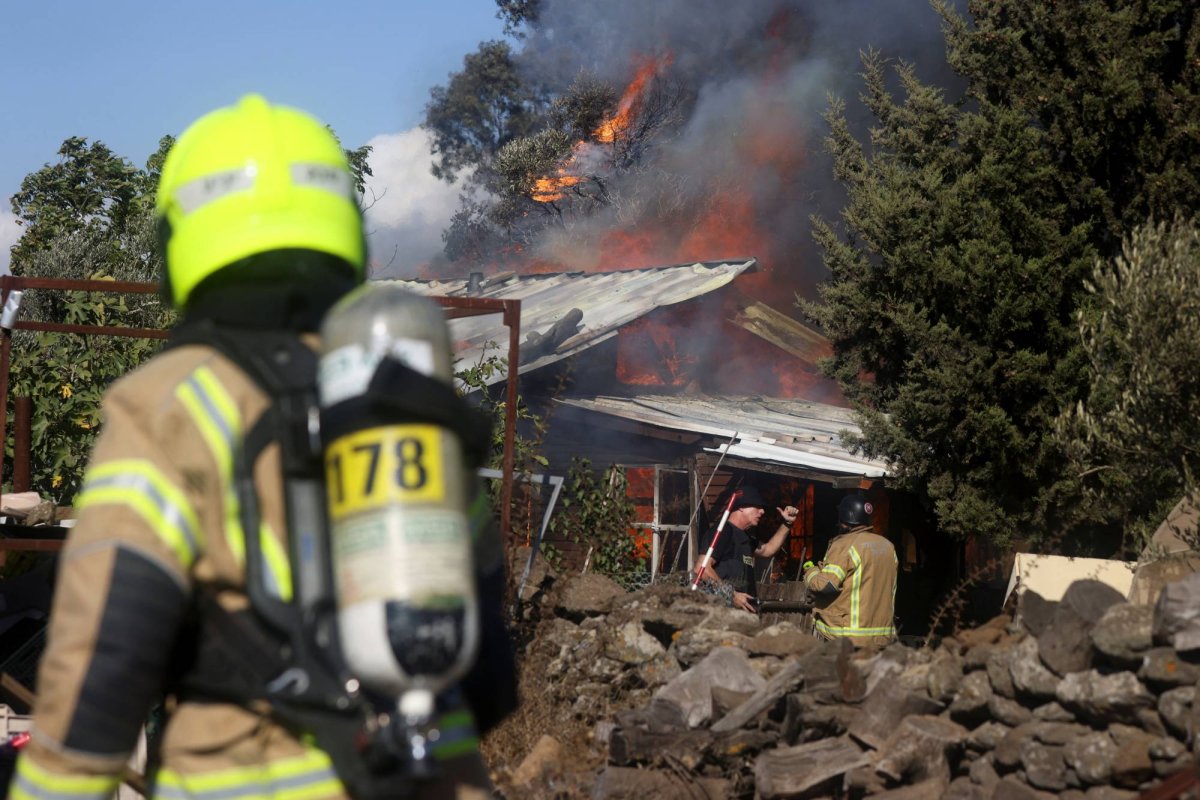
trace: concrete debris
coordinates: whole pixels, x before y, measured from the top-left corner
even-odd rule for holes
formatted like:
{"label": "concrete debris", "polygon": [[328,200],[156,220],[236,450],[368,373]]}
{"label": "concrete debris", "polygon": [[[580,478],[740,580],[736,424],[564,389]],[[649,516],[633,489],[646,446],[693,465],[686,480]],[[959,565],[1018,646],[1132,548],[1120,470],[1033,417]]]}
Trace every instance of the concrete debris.
{"label": "concrete debris", "polygon": [[[822,642],[787,622],[756,628],[756,618],[679,587],[657,585],[622,597],[604,597],[593,577],[587,593],[565,584],[548,607],[563,611],[542,623],[537,639],[554,654],[547,672],[548,695],[538,701],[570,704],[577,718],[595,732],[592,745],[603,762],[579,792],[597,798],[672,796],[688,797],[1003,798],[1126,798],[1152,789],[1193,764],[1200,713],[1196,701],[1200,665],[1200,578],[1166,587],[1155,608],[1131,606],[1116,591],[1097,581],[1076,581],[1056,603],[1027,590],[1020,596],[1016,620],[1005,616],[923,648],[896,644],[876,653],[855,652],[843,643]],[[519,770],[522,777],[545,774],[567,760],[564,753],[533,758]],[[511,796],[536,796],[515,786]],[[595,601],[562,600],[587,594]]]}

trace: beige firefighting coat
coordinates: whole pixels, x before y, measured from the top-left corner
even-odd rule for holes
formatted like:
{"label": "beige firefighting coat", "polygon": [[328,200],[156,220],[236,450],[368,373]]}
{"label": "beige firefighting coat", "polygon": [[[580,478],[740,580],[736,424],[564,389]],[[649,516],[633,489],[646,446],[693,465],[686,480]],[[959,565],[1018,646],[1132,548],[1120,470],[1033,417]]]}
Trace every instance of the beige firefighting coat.
{"label": "beige firefighting coat", "polygon": [[[112,663],[113,642],[98,640],[114,563],[122,550],[132,551],[157,566],[186,596],[202,583],[225,585],[220,600],[228,609],[246,608],[243,545],[236,496],[231,487],[232,455],[240,437],[266,407],[268,400],[231,362],[205,346],[185,346],[165,352],[111,387],[104,401],[105,422],[77,500],[78,519],[63,550],[46,651],[40,666],[33,738],[19,759],[10,797],[17,799],[89,800],[110,797],[134,740],[120,742],[105,756],[65,746],[79,720],[79,698],[99,652]],[[346,796],[326,754],[296,738],[261,711],[217,703],[173,702],[170,698],[154,797],[205,800],[246,798],[313,799]],[[433,748],[445,766],[446,780],[426,787],[419,797],[489,797],[490,792],[470,714],[465,710],[443,716],[441,741]],[[268,583],[282,598],[290,597],[290,571],[287,556],[278,445],[269,446],[255,473],[263,522],[260,534],[270,573]],[[118,676],[104,688],[110,703],[120,703],[124,688]]]}
{"label": "beige firefighting coat", "polygon": [[825,560],[805,571],[804,581],[814,593],[815,606],[814,615],[816,633],[827,638],[847,638],[857,646],[874,646],[886,644],[895,638],[894,610],[898,563],[894,547],[889,540],[877,534],[869,526],[859,526],[832,539]]}

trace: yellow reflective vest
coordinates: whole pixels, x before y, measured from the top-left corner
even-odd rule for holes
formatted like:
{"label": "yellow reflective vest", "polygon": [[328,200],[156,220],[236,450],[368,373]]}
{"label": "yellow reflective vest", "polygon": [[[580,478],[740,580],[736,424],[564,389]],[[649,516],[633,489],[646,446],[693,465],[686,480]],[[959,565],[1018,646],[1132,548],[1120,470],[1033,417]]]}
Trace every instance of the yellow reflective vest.
{"label": "yellow reflective vest", "polygon": [[[244,540],[232,481],[233,455],[242,437],[270,401],[238,368],[210,347],[191,345],[168,350],[110,387],[103,404],[104,424],[76,502],[77,520],[62,552],[46,650],[40,664],[32,739],[19,758],[9,796],[15,800],[98,800],[112,796],[153,697],[140,687],[164,679],[170,661],[159,657],[162,630],[150,636],[151,621],[160,626],[202,585],[216,589],[220,604],[231,610],[246,609]],[[174,800],[316,800],[347,797],[326,754],[275,722],[264,709],[217,702],[193,702],[167,697],[167,715],[153,797]],[[444,715],[434,751],[444,765],[444,779],[423,785],[417,797],[491,797],[471,714],[464,709]],[[270,445],[255,470],[260,510],[266,586],[281,599],[292,594],[278,445]],[[157,589],[151,597],[129,598],[130,575]],[[141,601],[145,614],[128,614]]]}
{"label": "yellow reflective vest", "polygon": [[895,638],[894,612],[898,562],[894,546],[889,540],[877,534],[869,526],[858,526],[832,540],[824,560],[805,571],[804,581],[814,593],[814,611],[815,629],[818,634],[829,639],[848,639],[857,646],[884,645]]}

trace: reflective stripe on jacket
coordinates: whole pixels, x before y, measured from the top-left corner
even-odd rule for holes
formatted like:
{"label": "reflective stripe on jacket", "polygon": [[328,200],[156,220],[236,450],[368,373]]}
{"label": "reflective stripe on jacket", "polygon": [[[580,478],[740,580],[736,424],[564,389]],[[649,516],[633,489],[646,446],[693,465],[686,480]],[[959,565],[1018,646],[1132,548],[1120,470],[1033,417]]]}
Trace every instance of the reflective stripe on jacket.
{"label": "reflective stripe on jacket", "polygon": [[[195,586],[220,586],[219,601],[232,611],[246,608],[244,543],[237,497],[232,485],[233,459],[242,435],[266,408],[269,399],[227,359],[205,346],[182,346],[159,355],[108,389],[103,405],[104,424],[77,500],[78,518],[62,552],[47,645],[40,667],[32,739],[19,758],[11,797],[27,800],[89,800],[110,797],[168,668],[167,656]],[[154,798],[321,800],[346,797],[327,756],[279,725],[261,709],[246,709],[230,703],[171,701]],[[478,755],[478,741],[470,713],[462,710],[445,715],[434,755],[446,760],[444,781],[423,788],[418,797],[489,797],[488,779]],[[287,551],[284,499],[278,445],[270,445],[256,466],[255,479],[260,507],[266,585],[280,598],[290,598],[292,587]]]}
{"label": "reflective stripe on jacket", "polygon": [[805,571],[804,581],[815,594],[815,631],[828,638],[848,638],[857,646],[883,644],[895,638],[894,611],[898,561],[893,544],[866,526],[860,526],[832,539],[825,560]]}

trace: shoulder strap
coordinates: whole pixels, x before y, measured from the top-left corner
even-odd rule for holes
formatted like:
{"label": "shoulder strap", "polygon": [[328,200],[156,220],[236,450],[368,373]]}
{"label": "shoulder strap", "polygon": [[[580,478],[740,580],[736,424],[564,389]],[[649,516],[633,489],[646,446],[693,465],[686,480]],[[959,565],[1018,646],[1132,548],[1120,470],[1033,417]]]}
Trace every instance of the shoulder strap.
{"label": "shoulder strap", "polygon": [[[236,623],[223,619],[220,604],[208,603],[201,613],[218,621],[202,633],[225,651],[247,648],[254,656],[255,667],[271,675],[278,675],[278,650],[286,648],[291,656],[284,660],[314,673],[306,683],[321,694],[337,693],[344,682],[333,627],[334,604],[331,567],[319,554],[327,551],[326,517],[317,410],[316,379],[317,355],[294,333],[283,331],[254,331],[235,329],[203,321],[177,327],[168,341],[168,348],[198,343],[215,349],[231,361],[270,398],[269,406],[244,434],[233,456],[233,481],[239,504],[246,559],[246,588],[253,615]],[[266,447],[275,442],[280,445],[285,510],[293,590],[291,602],[268,590],[266,577],[268,571],[260,537],[261,510],[253,469]],[[329,698],[308,698],[319,705]],[[315,673],[322,673],[329,681],[318,680]]]}

